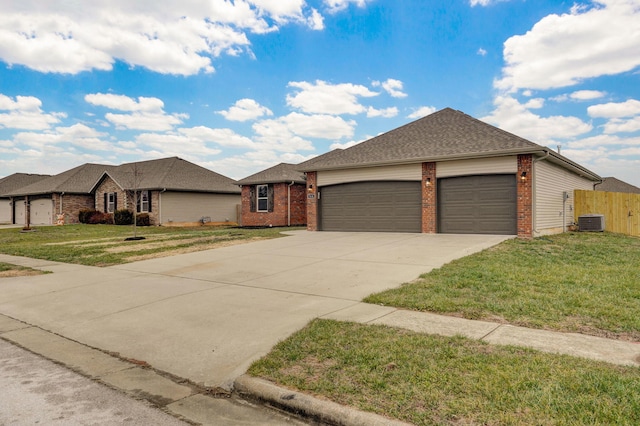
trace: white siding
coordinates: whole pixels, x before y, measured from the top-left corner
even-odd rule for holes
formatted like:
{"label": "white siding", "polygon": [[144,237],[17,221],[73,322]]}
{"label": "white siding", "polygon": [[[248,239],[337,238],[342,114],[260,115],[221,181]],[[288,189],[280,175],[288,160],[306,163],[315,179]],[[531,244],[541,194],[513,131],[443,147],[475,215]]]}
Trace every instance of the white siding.
{"label": "white siding", "polygon": [[318,187],[336,184],[353,182],[374,181],[421,181],[422,177],[422,163],[415,164],[387,166],[337,170],[323,171],[318,171],[317,176],[317,183]]}
{"label": "white siding", "polygon": [[0,199],[0,224],[5,223],[11,223],[12,218],[11,209],[11,203],[10,199]]}
{"label": "white siding", "polygon": [[480,159],[460,160],[438,162],[436,165],[436,174],[437,178],[471,175],[500,174],[515,174],[517,171],[517,156],[509,156],[507,157],[485,158]]}
{"label": "white siding", "polygon": [[[563,232],[563,216],[566,227],[574,222],[574,189],[593,190],[593,182],[547,161],[539,161],[534,164],[534,216],[535,220],[534,231],[536,235],[542,235]],[[563,192],[570,194],[563,209]]]}
{"label": "white siding", "polygon": [[212,222],[222,222],[227,221],[234,222],[238,222],[236,207],[241,201],[240,194],[219,194],[197,193],[169,192],[160,193],[160,219],[162,223],[175,222],[175,223],[186,222],[197,222],[203,217],[209,217]]}

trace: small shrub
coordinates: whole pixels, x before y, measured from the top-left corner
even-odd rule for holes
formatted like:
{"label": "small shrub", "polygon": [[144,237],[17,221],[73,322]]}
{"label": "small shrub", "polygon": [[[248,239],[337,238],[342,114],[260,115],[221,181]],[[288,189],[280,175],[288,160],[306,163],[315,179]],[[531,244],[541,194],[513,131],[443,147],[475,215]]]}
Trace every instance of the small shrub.
{"label": "small shrub", "polygon": [[96,209],[83,209],[79,211],[79,213],[78,218],[80,223],[84,223],[85,224],[89,223],[89,218],[98,211],[94,210]]}
{"label": "small shrub", "polygon": [[139,213],[141,214],[137,214],[136,224],[139,226],[150,226],[150,218],[148,213]]}
{"label": "small shrub", "polygon": [[113,214],[98,212],[100,211],[96,211],[88,218],[88,222],[86,223],[93,224],[112,224],[114,223],[113,218]]}
{"label": "small shrub", "polygon": [[130,211],[126,209],[120,209],[115,212],[113,217],[115,225],[129,225],[133,224],[133,213]]}

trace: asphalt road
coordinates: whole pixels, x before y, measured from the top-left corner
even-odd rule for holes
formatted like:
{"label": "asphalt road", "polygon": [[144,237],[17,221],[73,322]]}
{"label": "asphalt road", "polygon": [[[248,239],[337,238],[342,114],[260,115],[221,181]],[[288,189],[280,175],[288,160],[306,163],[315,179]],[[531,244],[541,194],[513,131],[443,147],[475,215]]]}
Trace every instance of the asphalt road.
{"label": "asphalt road", "polygon": [[37,424],[56,425],[160,425],[175,426],[187,424],[142,401],[131,399],[123,394],[71,371],[46,359],[4,341],[0,341],[0,425],[33,425]]}

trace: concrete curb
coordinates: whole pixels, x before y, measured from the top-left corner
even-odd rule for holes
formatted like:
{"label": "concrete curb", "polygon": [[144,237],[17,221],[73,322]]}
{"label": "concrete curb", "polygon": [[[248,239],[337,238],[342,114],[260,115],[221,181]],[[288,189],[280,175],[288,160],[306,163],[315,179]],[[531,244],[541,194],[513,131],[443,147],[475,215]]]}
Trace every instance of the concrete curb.
{"label": "concrete curb", "polygon": [[242,375],[235,380],[234,390],[243,396],[260,400],[302,416],[335,425],[342,426],[409,426],[410,424],[371,413],[364,412],[329,401],[321,400],[305,394],[280,387],[268,381],[247,375]]}

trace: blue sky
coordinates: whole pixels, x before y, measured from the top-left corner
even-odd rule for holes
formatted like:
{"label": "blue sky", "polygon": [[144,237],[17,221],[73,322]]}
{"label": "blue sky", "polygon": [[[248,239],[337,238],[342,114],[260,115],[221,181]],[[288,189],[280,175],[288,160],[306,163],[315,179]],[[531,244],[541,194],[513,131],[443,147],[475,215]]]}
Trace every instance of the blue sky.
{"label": "blue sky", "polygon": [[542,145],[549,146],[603,176],[614,176],[640,187],[640,0],[561,1],[557,0],[454,0],[446,2],[418,0],[135,0],[96,0],[83,9],[75,1],[25,1],[0,3],[0,177],[19,172],[56,174],[86,162],[110,164],[178,156],[238,180],[280,162],[298,163],[337,147],[347,147],[449,106]]}

